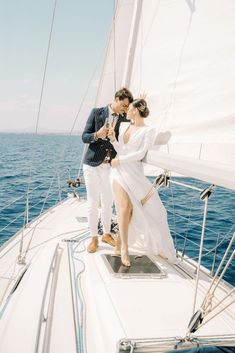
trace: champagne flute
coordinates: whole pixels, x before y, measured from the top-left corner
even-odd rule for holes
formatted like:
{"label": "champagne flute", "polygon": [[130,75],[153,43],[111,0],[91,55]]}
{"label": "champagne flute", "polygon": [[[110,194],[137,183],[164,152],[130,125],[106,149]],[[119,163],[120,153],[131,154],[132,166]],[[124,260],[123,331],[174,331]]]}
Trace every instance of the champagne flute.
{"label": "champagne flute", "polygon": [[111,121],[110,122],[110,117],[107,117],[105,120],[105,128],[109,129]]}
{"label": "champagne flute", "polygon": [[[110,116],[106,118],[105,121],[105,128],[108,129],[110,128],[111,124],[111,118],[110,120],[111,117]],[[108,140],[108,139],[107,135],[105,139]]]}
{"label": "champagne flute", "polygon": [[112,115],[112,119],[111,126],[115,129],[116,124],[118,120],[118,115]]}

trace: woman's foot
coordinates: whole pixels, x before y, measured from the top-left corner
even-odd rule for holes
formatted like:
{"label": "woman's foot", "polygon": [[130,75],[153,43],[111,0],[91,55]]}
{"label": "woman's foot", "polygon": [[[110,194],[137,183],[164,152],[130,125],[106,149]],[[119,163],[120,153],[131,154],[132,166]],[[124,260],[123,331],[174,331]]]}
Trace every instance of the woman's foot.
{"label": "woman's foot", "polygon": [[124,266],[129,267],[131,266],[130,261],[129,255],[128,253],[128,249],[123,249],[122,247],[121,252],[121,261]]}
{"label": "woman's foot", "polygon": [[116,244],[115,247],[114,252],[116,256],[121,256],[121,240],[119,235],[118,235],[116,240]]}

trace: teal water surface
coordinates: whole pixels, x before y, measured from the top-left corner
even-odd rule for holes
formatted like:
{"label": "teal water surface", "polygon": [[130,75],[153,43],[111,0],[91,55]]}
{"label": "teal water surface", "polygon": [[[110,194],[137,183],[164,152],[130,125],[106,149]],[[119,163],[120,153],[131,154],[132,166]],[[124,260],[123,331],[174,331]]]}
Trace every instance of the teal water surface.
{"label": "teal water surface", "polygon": [[[10,238],[24,223],[24,214],[27,190],[29,190],[29,221],[41,212],[42,206],[46,209],[52,206],[61,198],[65,198],[71,190],[67,185],[67,179],[76,178],[80,164],[83,148],[83,144],[79,136],[38,135],[24,134],[0,134],[0,244]],[[161,188],[160,195],[162,200],[168,211],[168,218],[175,245],[180,251],[185,247],[186,254],[196,259],[198,257],[204,202],[199,199],[199,192],[173,185],[169,188]],[[203,264],[210,269],[214,258],[214,249],[217,240],[220,245],[216,258],[216,265],[223,254],[235,229],[235,192],[217,187],[214,191],[209,201],[203,257]],[[225,279],[235,286],[235,265],[234,260],[226,274]],[[206,188],[206,184],[192,179],[182,178],[180,179],[200,188]],[[85,187],[79,189],[81,194],[85,195]],[[186,243],[183,237],[187,237]]]}

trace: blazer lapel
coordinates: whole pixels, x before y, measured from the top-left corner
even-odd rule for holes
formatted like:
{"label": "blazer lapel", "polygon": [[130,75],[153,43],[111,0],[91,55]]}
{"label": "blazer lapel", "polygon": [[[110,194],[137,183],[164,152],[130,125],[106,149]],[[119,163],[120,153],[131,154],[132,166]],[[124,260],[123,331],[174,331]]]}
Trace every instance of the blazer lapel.
{"label": "blazer lapel", "polygon": [[109,106],[105,107],[104,108],[100,113],[98,121],[98,125],[100,129],[105,123],[106,118],[109,116],[109,112],[108,107]]}
{"label": "blazer lapel", "polygon": [[103,116],[103,125],[105,122],[106,118],[108,118],[109,114],[109,109],[107,105],[104,109]]}

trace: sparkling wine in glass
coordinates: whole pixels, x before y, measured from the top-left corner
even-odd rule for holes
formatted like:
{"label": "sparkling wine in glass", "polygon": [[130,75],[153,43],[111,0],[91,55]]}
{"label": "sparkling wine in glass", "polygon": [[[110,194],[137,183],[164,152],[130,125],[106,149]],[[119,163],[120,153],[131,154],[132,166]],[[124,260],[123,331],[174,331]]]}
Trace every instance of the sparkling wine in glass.
{"label": "sparkling wine in glass", "polygon": [[118,115],[112,115],[112,120],[111,125],[114,129],[115,127],[118,119]]}
{"label": "sparkling wine in glass", "polygon": [[111,121],[110,122],[110,117],[107,117],[105,120],[105,128],[109,129]]}
{"label": "sparkling wine in glass", "polygon": [[[106,118],[105,121],[105,128],[108,129],[110,129],[108,128],[112,125],[111,124],[110,116]],[[108,139],[107,135],[105,139],[108,140]]]}

